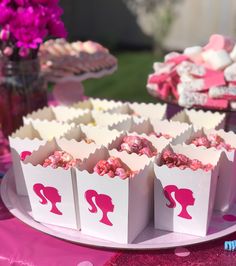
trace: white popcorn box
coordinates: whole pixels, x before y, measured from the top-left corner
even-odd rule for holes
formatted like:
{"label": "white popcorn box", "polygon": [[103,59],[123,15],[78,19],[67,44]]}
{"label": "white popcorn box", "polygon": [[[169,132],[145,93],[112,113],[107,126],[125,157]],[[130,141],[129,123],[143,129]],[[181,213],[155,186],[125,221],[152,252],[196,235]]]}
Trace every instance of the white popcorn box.
{"label": "white popcorn box", "polygon": [[[138,134],[134,132],[131,133],[123,132],[123,134],[122,134],[118,137],[109,145],[108,149],[110,150],[114,149],[119,150],[120,147],[124,137],[127,136],[138,136],[146,139],[151,142],[153,150],[157,152],[157,155],[154,156],[149,158],[150,160],[154,161],[158,155],[159,154],[161,153],[164,148],[165,148],[170,144],[171,140],[166,139],[163,137],[158,138],[154,136],[148,136],[145,134]],[[145,154],[144,156],[146,156]]]}
{"label": "white popcorn box", "polygon": [[36,151],[35,151],[22,162],[22,167],[24,175],[31,207],[32,209],[32,215],[35,220],[44,223],[75,229],[80,229],[80,223],[78,201],[76,200],[77,196],[77,189],[76,184],[75,169],[73,168],[66,170],[60,167],[54,169],[50,166],[46,167],[42,166],[43,161],[57,150],[62,150],[71,154],[74,158],[82,160],[88,157],[88,154],[95,151],[96,147],[92,144],[89,145],[84,142],[69,141],[64,139],[56,140],[55,139],[42,146]]}
{"label": "white popcorn box", "polygon": [[117,102],[116,102],[113,100],[104,99],[94,98],[90,98],[87,100],[81,101],[74,104],[73,105],[72,107],[78,109],[91,110],[108,112],[109,113],[115,113],[118,111],[116,111],[121,105],[121,103]]}
{"label": "white popcorn box", "polygon": [[65,106],[57,106],[55,107],[51,106],[49,107],[45,107],[25,116],[27,117],[23,117],[23,120],[24,124],[29,124],[30,122],[34,125],[35,122],[40,121],[57,121],[63,123],[79,123],[76,121],[80,120],[82,116],[82,119],[84,115],[88,113],[88,111]]}
{"label": "white popcorn box", "polygon": [[140,117],[132,116],[132,123],[130,129],[127,131],[129,132],[142,133],[143,129],[148,127],[150,123],[149,119],[142,117]]}
{"label": "white popcorn box", "polygon": [[47,141],[52,139],[54,137],[59,138],[63,136],[70,128],[71,130],[72,125],[65,124],[61,124],[54,121],[48,122],[50,121],[37,121],[34,126],[30,123],[27,125],[23,126],[10,136],[9,135],[9,140],[13,165],[14,174],[15,176],[16,190],[19,195],[27,195],[27,191],[23,174],[21,165],[21,161],[28,155],[39,148],[39,146],[44,145]]}
{"label": "white popcorn box", "polygon": [[[234,148],[232,151],[227,151],[226,149],[222,149],[222,153],[219,170],[219,176],[218,181],[214,208],[219,211],[224,212],[228,210],[232,205],[234,201],[236,194],[235,187],[236,189],[236,175],[235,177],[236,167],[236,134],[232,132],[226,132],[223,130],[218,130],[209,129],[211,130],[204,129],[196,131],[184,142],[188,145],[197,137],[208,136],[211,134],[218,135],[223,138],[226,144],[232,145],[230,146]],[[207,150],[207,148],[203,146],[198,146],[199,149]],[[196,147],[194,144],[189,145]],[[210,148],[216,150],[215,148]]]}
{"label": "white popcorn box", "polygon": [[203,127],[209,129],[223,129],[225,125],[226,114],[224,113],[215,112],[198,110],[191,109],[191,110],[186,109],[182,111],[181,111],[175,115],[171,118],[171,121],[177,121],[192,124],[195,129],[199,129]]}
{"label": "white popcorn box", "polygon": [[176,145],[169,147],[171,149],[176,153],[184,154],[191,159],[197,159],[206,164],[210,163],[214,166],[213,170],[207,172],[200,169],[193,171],[192,169],[186,168],[184,171],[177,167],[169,168],[165,165],[160,165],[160,156],[158,159],[157,164],[154,164],[155,179],[154,184],[154,220],[155,228],[163,230],[202,236],[206,236],[213,210],[218,175],[219,161],[221,156],[221,152],[217,152],[213,149],[205,150],[198,149],[191,146]]}
{"label": "white popcorn box", "polygon": [[[104,147],[100,150],[98,150],[82,163],[81,169],[76,169],[77,182],[79,202],[81,225],[81,231],[85,234],[115,242],[122,243],[131,243],[137,236],[148,224],[153,216],[153,167],[146,156],[138,156],[134,154],[130,155],[125,152],[120,152],[113,150],[108,152]],[[108,159],[111,155],[120,158],[132,171],[139,171],[133,178],[128,178],[123,180],[117,176],[112,178],[107,175],[101,176],[93,172],[93,168],[98,161]]]}
{"label": "white popcorn box", "polygon": [[121,134],[122,133],[116,130],[108,130],[107,128],[103,128],[95,126],[94,127],[82,125],[78,126],[76,126],[70,129],[64,136],[66,139],[71,140],[73,139],[77,141],[85,140],[85,142],[90,143],[94,143],[98,145],[98,146],[102,146],[109,147],[109,145],[115,141]]}
{"label": "white popcorn box", "polygon": [[162,120],[166,118],[167,104],[162,104],[156,103],[158,104],[149,103],[127,102],[121,103],[123,102],[117,102],[121,105],[117,107],[116,112],[123,114],[132,115],[145,118],[148,119],[158,120]]}
{"label": "white popcorn box", "polygon": [[137,130],[137,127],[135,132],[136,132],[140,134],[144,134],[149,135],[154,132],[158,134],[159,133],[167,136],[164,137],[167,138],[173,144],[180,144],[184,142],[184,140],[190,136],[192,132],[192,126],[186,123],[183,123],[165,120],[156,120],[154,121],[149,121],[147,125],[148,126],[139,127]]}
{"label": "white popcorn box", "polygon": [[81,119],[81,124],[92,126],[102,127],[111,130],[115,129],[119,131],[130,130],[130,129],[132,125],[132,118],[128,115],[116,114],[112,114],[103,112],[95,111],[90,111],[90,112],[84,115],[84,117],[83,122]]}

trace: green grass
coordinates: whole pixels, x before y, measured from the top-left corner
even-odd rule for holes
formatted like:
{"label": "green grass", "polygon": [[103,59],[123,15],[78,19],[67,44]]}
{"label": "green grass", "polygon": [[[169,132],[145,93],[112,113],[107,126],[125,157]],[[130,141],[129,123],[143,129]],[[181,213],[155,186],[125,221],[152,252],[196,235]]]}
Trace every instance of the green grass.
{"label": "green grass", "polygon": [[118,70],[113,74],[109,76],[104,77],[100,79],[93,79],[82,82],[85,88],[85,94],[92,97],[108,98],[109,99],[122,100],[144,102],[155,102],[155,99],[149,95],[146,89],[146,83],[148,74],[152,73],[153,69],[152,68],[153,62],[160,60],[154,56],[151,52],[125,52],[117,54],[118,62]]}

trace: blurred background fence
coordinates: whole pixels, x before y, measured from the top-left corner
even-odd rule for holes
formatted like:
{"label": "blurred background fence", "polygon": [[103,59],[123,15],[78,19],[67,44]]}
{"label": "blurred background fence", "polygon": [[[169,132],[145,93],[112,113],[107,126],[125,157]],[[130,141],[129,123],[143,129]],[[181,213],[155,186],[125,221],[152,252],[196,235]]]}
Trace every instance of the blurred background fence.
{"label": "blurred background fence", "polygon": [[187,46],[205,43],[212,33],[219,33],[227,35],[234,36],[236,32],[236,0],[98,0],[59,0],[64,10],[64,19],[69,32],[69,38],[72,40],[81,39],[85,40],[89,39],[96,40],[113,49],[122,48],[150,48],[155,47],[156,43],[164,44],[167,49],[182,49]]}

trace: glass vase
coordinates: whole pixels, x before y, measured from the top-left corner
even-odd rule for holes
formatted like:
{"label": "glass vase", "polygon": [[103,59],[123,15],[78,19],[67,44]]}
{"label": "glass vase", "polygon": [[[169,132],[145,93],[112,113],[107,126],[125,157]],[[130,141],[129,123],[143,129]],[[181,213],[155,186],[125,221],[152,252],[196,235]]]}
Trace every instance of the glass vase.
{"label": "glass vase", "polygon": [[1,71],[2,75],[0,78],[0,121],[2,128],[3,133],[6,137],[13,132],[23,124],[22,118],[29,113],[40,108],[44,107],[47,103],[47,97],[46,82],[40,70],[40,64],[38,58],[37,59],[31,60],[12,61],[5,59],[2,62]]}

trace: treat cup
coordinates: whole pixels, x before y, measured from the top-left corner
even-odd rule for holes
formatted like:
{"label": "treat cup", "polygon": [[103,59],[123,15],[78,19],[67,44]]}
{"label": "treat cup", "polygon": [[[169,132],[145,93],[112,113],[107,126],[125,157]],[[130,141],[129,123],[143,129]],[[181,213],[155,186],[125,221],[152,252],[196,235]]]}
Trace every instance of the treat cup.
{"label": "treat cup", "polygon": [[213,170],[207,172],[200,169],[194,171],[188,168],[182,170],[177,167],[169,168],[165,165],[160,165],[160,156],[158,159],[156,164],[154,164],[155,179],[154,184],[154,220],[155,228],[164,230],[201,236],[206,236],[212,214],[214,203],[217,182],[219,163],[221,152],[218,152],[213,149],[205,150],[198,149],[191,146],[185,146],[177,145],[169,147],[171,149],[176,153],[184,154],[191,159],[197,159],[206,164],[210,163],[214,166]]}
{"label": "treat cup", "polygon": [[[114,149],[119,150],[125,136],[136,136],[144,138],[151,142],[152,146],[152,151],[154,152],[155,150],[157,154],[151,157],[149,157],[150,161],[151,159],[153,162],[160,152],[161,153],[164,148],[169,144],[170,144],[171,140],[166,139],[163,137],[157,138],[154,136],[148,136],[144,134],[130,133],[125,132],[118,137],[109,145],[108,149],[110,150]],[[135,154],[137,153],[133,153],[131,154]],[[144,156],[146,156],[145,154]]]}
{"label": "treat cup", "polygon": [[[77,184],[78,190],[81,225],[81,229],[84,234],[120,243],[131,243],[137,236],[148,224],[153,214],[153,168],[146,156],[130,155],[124,152],[118,152],[114,150],[108,152],[104,147],[100,150],[98,150],[82,163],[80,169],[76,169]],[[132,178],[122,179],[117,176],[112,178],[107,175],[101,176],[92,171],[97,161],[107,159],[111,156],[119,157],[131,170],[139,172]]]}
{"label": "treat cup", "polygon": [[186,109],[178,113],[171,118],[172,121],[176,121],[192,124],[196,130],[203,127],[209,129],[223,129],[225,125],[226,114],[224,113],[215,112],[198,110],[198,111],[193,109],[191,110]]}
{"label": "treat cup", "polygon": [[46,141],[50,140],[54,137],[59,138],[63,136],[72,126],[67,124],[61,124],[54,121],[49,122],[47,121],[37,121],[34,126],[30,122],[28,125],[24,125],[9,137],[9,141],[11,150],[12,160],[16,186],[16,190],[19,195],[27,195],[27,192],[24,178],[21,165],[21,161],[25,159],[26,156],[32,153],[32,151],[37,150],[40,145],[45,145]]}
{"label": "treat cup", "polygon": [[[214,208],[219,211],[224,212],[228,210],[232,205],[234,201],[236,193],[235,191],[236,183],[236,178],[235,174],[236,170],[236,149],[229,151],[225,150],[227,149],[221,148],[222,154],[219,169],[219,175],[216,193],[215,204]],[[189,138],[184,142],[189,145],[195,138],[203,136],[209,136],[210,134],[214,134],[218,135],[223,138],[226,144],[230,144],[232,147],[236,148],[236,134],[232,132],[226,132],[223,130],[218,131],[211,129],[212,130],[202,129],[197,131],[194,131],[190,138]],[[198,149],[209,150],[203,146],[199,146]],[[193,143],[189,146],[195,146]],[[215,148],[211,148],[216,150]]]}
{"label": "treat cup", "polygon": [[118,112],[115,110],[119,109],[122,104],[120,103],[122,102],[116,102],[112,100],[103,99],[95,98],[90,98],[87,100],[78,102],[73,105],[73,108],[79,109],[90,110],[102,111],[110,113],[114,113]]}
{"label": "treat cup", "polygon": [[136,132],[140,134],[145,134],[149,136],[149,135],[154,133],[163,135],[163,137],[171,141],[172,144],[178,144],[183,143],[186,138],[190,136],[192,131],[192,126],[186,123],[175,122],[166,120],[159,121],[161,120],[152,121],[148,120],[150,121],[146,125],[142,127],[136,128]]}
{"label": "treat cup", "polygon": [[92,144],[89,145],[84,142],[69,141],[64,139],[56,140],[55,139],[42,146],[36,151],[35,151],[22,162],[22,167],[32,211],[33,218],[37,221],[44,223],[76,229],[80,229],[80,225],[78,201],[74,201],[77,196],[77,191],[75,173],[75,169],[73,168],[66,170],[60,167],[54,169],[50,166],[44,167],[41,165],[46,158],[57,150],[62,150],[68,152],[75,158],[82,160],[88,156],[92,152],[96,149]]}
{"label": "treat cup", "polygon": [[142,133],[143,129],[147,128],[149,125],[150,124],[149,119],[142,117],[140,117],[132,116],[132,123],[131,128],[127,131],[129,132]]}
{"label": "treat cup", "polygon": [[49,106],[51,107],[46,107],[42,109],[40,109],[30,114],[25,117],[23,117],[24,124],[28,124],[31,122],[34,124],[35,121],[56,121],[64,123],[77,123],[77,119],[78,120],[85,115],[88,111],[64,106],[59,106],[53,107],[55,106]]}
{"label": "treat cup", "polygon": [[136,116],[142,117],[147,119],[156,120],[163,120],[166,116],[167,105],[165,104],[142,103],[133,102],[135,103],[125,102],[124,103],[118,102],[122,104],[115,110],[118,112],[122,114],[126,114]]}
{"label": "treat cup", "polygon": [[98,146],[102,146],[109,147],[109,145],[115,141],[121,134],[119,131],[115,130],[108,130],[107,128],[103,128],[95,126],[94,127],[82,125],[80,126],[76,126],[72,128],[63,136],[67,139],[70,140],[75,139],[73,140],[79,141],[83,140],[88,143],[94,143],[98,145]]}
{"label": "treat cup", "polygon": [[106,128],[110,130],[117,129],[115,130],[121,131],[126,130],[126,131],[130,130],[130,129],[132,125],[132,120],[131,116],[127,115],[117,114],[112,114],[103,112],[95,111],[88,111],[90,112],[83,116],[83,122],[81,119],[80,124],[91,126],[96,126]]}

